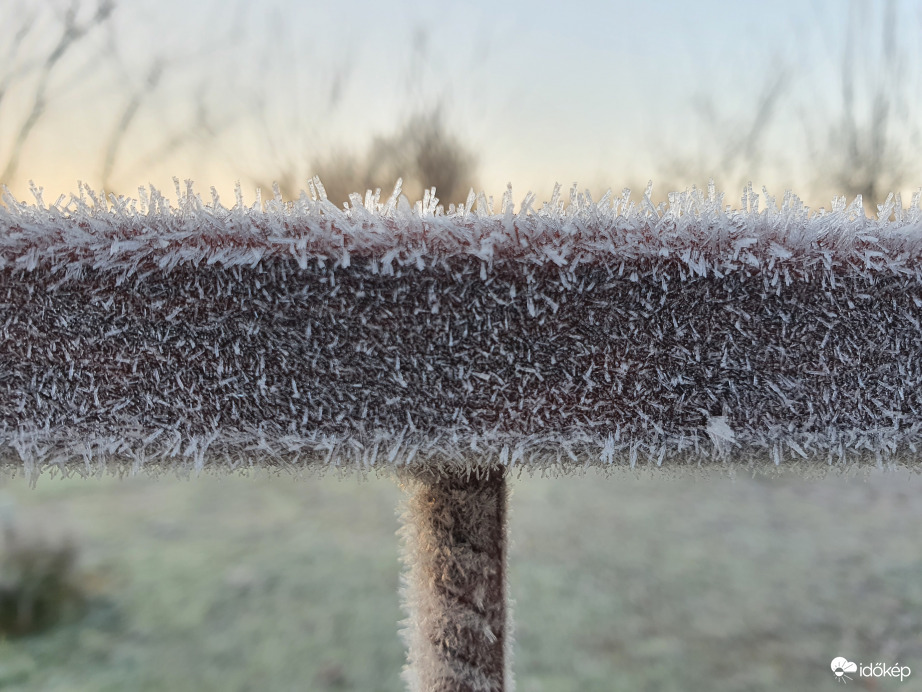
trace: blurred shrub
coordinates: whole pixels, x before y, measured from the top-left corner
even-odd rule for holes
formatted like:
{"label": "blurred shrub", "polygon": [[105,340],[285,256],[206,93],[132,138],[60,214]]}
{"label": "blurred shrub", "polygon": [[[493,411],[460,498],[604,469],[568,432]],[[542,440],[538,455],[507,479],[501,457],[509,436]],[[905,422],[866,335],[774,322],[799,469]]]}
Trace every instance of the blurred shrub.
{"label": "blurred shrub", "polygon": [[412,201],[421,199],[424,190],[434,186],[438,197],[446,204],[463,201],[475,183],[476,156],[447,126],[440,108],[434,108],[413,115],[393,134],[375,137],[364,155],[358,156],[342,152],[314,162],[313,173],[320,177],[330,200],[338,204],[348,200],[349,194],[355,192],[362,194],[368,189],[382,188],[382,196],[386,199],[398,178],[404,178],[403,192]]}
{"label": "blurred shrub", "polygon": [[67,616],[80,610],[85,600],[76,572],[77,549],[71,540],[52,541],[32,531],[24,531],[11,522],[3,527],[0,551],[0,635],[21,636],[39,632],[52,626]]}

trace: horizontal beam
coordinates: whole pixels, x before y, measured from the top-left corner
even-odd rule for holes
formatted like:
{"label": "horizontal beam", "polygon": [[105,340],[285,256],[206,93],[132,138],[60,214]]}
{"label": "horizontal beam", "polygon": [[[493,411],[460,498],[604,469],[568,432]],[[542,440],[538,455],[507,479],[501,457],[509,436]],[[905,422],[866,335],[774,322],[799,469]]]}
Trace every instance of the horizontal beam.
{"label": "horizontal beam", "polygon": [[674,467],[736,464],[822,468],[860,463],[917,465],[922,444],[922,229],[919,210],[893,212],[893,219],[870,221],[850,208],[814,216],[788,200],[788,207],[728,212],[717,197],[693,193],[660,210],[586,202],[515,214],[435,213],[394,204],[338,210],[322,199],[258,208],[206,206],[188,197],[185,208],[42,207],[14,204],[0,211],[0,459],[10,467],[92,470],[105,467],[223,469],[251,466],[515,466],[568,469],[589,465]]}

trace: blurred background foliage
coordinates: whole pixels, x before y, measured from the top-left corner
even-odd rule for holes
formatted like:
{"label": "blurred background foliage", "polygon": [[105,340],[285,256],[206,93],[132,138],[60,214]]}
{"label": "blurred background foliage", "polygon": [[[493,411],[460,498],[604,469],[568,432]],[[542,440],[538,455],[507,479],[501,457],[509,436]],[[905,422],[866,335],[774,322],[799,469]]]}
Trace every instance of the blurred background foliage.
{"label": "blurred background foliage", "polygon": [[444,203],[463,201],[471,187],[498,194],[510,179],[518,189],[545,193],[556,183],[577,181],[596,195],[606,187],[644,189],[652,177],[657,195],[714,180],[734,200],[747,182],[768,185],[774,195],[791,187],[813,206],[828,205],[832,195],[862,196],[871,213],[890,191],[910,192],[922,178],[919,123],[922,117],[922,6],[911,0],[782,0],[775,15],[727,1],[578,4],[571,15],[549,13],[543,3],[428,5],[409,0],[388,10],[363,0],[347,6],[276,1],[263,4],[204,2],[190,6],[175,0],[0,0],[0,181],[25,196],[30,178],[45,187],[49,200],[75,189],[76,179],[129,196],[151,181],[170,191],[174,174],[229,193],[235,180],[269,194],[274,183],[291,199],[318,173],[332,199],[345,203],[349,194],[379,187],[388,194],[400,175],[411,202],[433,185]]}

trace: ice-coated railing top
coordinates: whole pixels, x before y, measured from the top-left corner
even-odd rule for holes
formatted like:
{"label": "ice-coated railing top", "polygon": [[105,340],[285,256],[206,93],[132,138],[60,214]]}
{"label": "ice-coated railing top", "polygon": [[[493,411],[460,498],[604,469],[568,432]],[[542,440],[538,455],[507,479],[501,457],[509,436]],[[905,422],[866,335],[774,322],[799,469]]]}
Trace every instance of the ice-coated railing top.
{"label": "ice-coated railing top", "polygon": [[176,183],[176,205],[155,189],[139,189],[139,199],[100,196],[82,185],[81,194],[46,206],[38,189],[33,190],[37,203],[20,203],[7,194],[0,209],[0,267],[36,268],[40,263],[72,274],[88,267],[118,272],[155,261],[162,270],[185,264],[253,265],[263,259],[296,259],[302,265],[320,260],[346,269],[354,254],[375,261],[385,272],[390,264],[417,265],[457,256],[473,256],[486,263],[511,258],[570,269],[588,261],[637,260],[654,257],[680,259],[692,273],[706,273],[709,267],[734,269],[742,263],[761,268],[797,256],[797,266],[838,263],[865,264],[870,269],[916,263],[922,245],[920,192],[905,209],[898,195],[890,195],[874,220],[866,217],[860,196],[847,205],[844,197],[834,198],[830,210],[813,211],[788,191],[780,203],[763,189],[764,203],[749,186],[742,195],[740,209],[732,209],[712,184],[706,193],[696,189],[670,194],[668,203],[653,205],[651,185],[637,203],[626,188],[619,197],[608,193],[596,202],[573,186],[566,204],[557,185],[551,199],[535,209],[535,196],[529,192],[516,211],[510,187],[495,211],[492,197],[470,193],[466,203],[443,209],[433,191],[426,191],[423,200],[411,206],[398,186],[386,201],[379,193],[353,194],[344,209],[328,201],[320,181],[315,179],[297,201],[283,202],[280,196],[246,205],[238,185],[236,205],[225,208],[212,187],[212,202],[206,203],[187,180],[185,191]]}
{"label": "ice-coated railing top", "polygon": [[386,200],[370,192],[340,209],[327,199],[318,180],[297,201],[238,202],[229,208],[178,186],[175,206],[154,190],[141,192],[138,200],[82,194],[54,204],[22,204],[7,195],[0,209],[0,460],[9,469],[92,472],[103,468],[229,470],[251,466],[366,468],[418,464],[570,469],[587,465],[663,468],[786,465],[812,470],[868,464],[916,466],[922,437],[922,215],[918,193],[907,210],[894,195],[868,220],[859,201],[834,200],[830,211],[812,212],[790,193],[781,201],[746,190],[736,211],[713,189],[671,194],[667,205],[607,195],[597,202],[573,189],[565,205],[559,190],[538,209],[531,194],[516,209],[509,190],[496,208],[481,194],[445,211],[431,192],[413,207],[397,190]]}

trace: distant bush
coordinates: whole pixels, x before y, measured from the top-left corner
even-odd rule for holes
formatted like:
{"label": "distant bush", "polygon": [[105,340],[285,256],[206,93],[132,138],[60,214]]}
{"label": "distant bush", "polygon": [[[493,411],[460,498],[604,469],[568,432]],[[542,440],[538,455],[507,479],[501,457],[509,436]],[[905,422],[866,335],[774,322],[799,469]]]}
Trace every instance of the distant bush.
{"label": "distant bush", "polygon": [[421,199],[424,190],[434,186],[438,197],[445,203],[463,201],[475,183],[476,158],[464,143],[449,129],[439,107],[412,115],[395,133],[376,137],[362,157],[340,152],[315,162],[312,173],[320,177],[330,200],[338,204],[347,201],[350,193],[357,192],[361,194],[370,189],[381,188],[385,197],[391,192],[397,179],[404,178],[403,191],[411,201]]}
{"label": "distant bush", "polygon": [[71,540],[52,541],[31,531],[23,531],[14,524],[8,523],[3,527],[0,551],[0,635],[21,636],[37,633],[52,626],[68,615],[80,610],[85,600],[77,575],[77,548]]}

